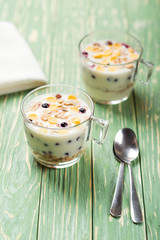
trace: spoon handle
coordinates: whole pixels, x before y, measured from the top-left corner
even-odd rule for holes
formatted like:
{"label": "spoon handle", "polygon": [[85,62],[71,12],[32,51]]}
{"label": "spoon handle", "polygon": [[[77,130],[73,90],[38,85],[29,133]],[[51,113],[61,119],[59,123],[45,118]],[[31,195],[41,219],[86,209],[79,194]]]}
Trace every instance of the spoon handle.
{"label": "spoon handle", "polygon": [[142,223],[143,221],[141,209],[137,193],[134,181],[132,169],[130,164],[128,164],[130,179],[130,197],[131,217],[133,222],[136,223]]}
{"label": "spoon handle", "polygon": [[119,217],[121,216],[122,208],[122,202],[123,186],[124,170],[124,163],[122,162],[121,161],[120,165],[118,177],[115,190],[111,206],[110,213],[113,217]]}

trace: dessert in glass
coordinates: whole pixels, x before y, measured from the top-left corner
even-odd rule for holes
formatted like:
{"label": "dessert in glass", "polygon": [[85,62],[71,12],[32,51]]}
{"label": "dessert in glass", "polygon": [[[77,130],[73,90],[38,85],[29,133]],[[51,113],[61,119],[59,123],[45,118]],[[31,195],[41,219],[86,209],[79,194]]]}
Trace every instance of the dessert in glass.
{"label": "dessert in glass", "polygon": [[89,140],[91,133],[92,122],[97,125],[98,124],[100,131],[100,136],[96,140],[99,144],[103,143],[106,137],[108,126],[108,120],[98,119],[93,116],[94,108],[93,100],[83,91],[77,88],[71,86],[60,84],[53,84],[40,87],[30,92],[23,100],[21,106],[21,110],[23,117],[26,136],[32,153],[36,160],[43,165],[52,168],[62,168],[70,166],[79,161],[81,157],[85,152],[88,140]]}
{"label": "dessert in glass", "polygon": [[101,31],[93,33],[87,35],[81,40],[79,44],[80,62],[81,68],[82,78],[84,85],[86,91],[94,101],[104,104],[117,104],[128,99],[133,89],[135,82],[139,63],[143,63],[148,69],[147,79],[146,82],[148,82],[151,76],[153,67],[153,63],[142,60],[141,57],[143,52],[143,48],[141,42],[134,37],[130,35],[125,34],[112,31],[111,32],[105,31]]}

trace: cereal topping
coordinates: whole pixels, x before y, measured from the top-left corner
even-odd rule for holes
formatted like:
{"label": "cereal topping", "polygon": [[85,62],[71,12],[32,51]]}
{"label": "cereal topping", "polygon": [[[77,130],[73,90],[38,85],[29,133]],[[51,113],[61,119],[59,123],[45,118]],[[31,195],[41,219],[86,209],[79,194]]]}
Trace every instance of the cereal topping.
{"label": "cereal topping", "polygon": [[35,114],[29,114],[28,117],[31,121],[32,119],[32,121],[37,119],[37,115]]}
{"label": "cereal topping", "polygon": [[60,94],[56,94],[56,96],[54,96],[58,99],[60,99],[62,96]]}
{"label": "cereal topping", "polygon": [[80,118],[74,118],[71,120],[72,122],[73,123],[76,125],[80,124],[81,120]]}
{"label": "cereal topping", "polygon": [[50,124],[55,124],[59,121],[54,117],[48,117],[48,120]]}
{"label": "cereal topping", "polygon": [[76,100],[78,98],[73,95],[69,95],[68,98],[69,99],[75,99]]}
{"label": "cereal topping", "polygon": [[54,97],[48,97],[46,100],[51,103],[55,102],[56,100],[56,98]]}
{"label": "cereal topping", "polygon": [[29,103],[27,111],[27,116],[31,122],[32,122],[40,126],[52,128],[64,128],[74,126],[79,124],[89,118],[90,114],[90,110],[88,106],[83,100],[78,98],[74,95],[62,94],[53,94],[51,95],[43,95],[34,99]]}
{"label": "cereal topping", "polygon": [[[125,43],[121,43],[116,41],[109,41],[111,40],[105,41],[102,40],[88,44],[84,50],[86,58],[93,61],[97,63],[98,64],[93,64],[93,66],[88,66],[100,71],[110,71],[107,67],[108,65],[124,64],[129,63],[137,59],[138,59],[139,55],[132,47]],[[100,67],[99,64],[100,64],[104,64],[104,69],[101,65]],[[124,67],[128,68],[127,66]],[[106,65],[107,65],[106,68],[105,65]]]}

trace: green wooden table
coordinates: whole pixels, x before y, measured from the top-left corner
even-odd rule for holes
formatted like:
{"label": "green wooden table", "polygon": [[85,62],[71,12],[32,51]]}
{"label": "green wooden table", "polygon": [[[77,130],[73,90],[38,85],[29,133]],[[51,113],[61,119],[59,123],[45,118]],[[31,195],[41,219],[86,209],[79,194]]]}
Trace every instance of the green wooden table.
{"label": "green wooden table", "polygon": [[[0,240],[27,240],[31,239],[46,240],[52,239],[57,240],[101,240],[105,239],[112,240],[142,240],[146,239],[160,240],[160,96],[160,33],[159,29],[160,15],[160,1],[152,0],[134,1],[128,0],[74,0],[0,0],[0,20],[6,20],[14,23],[32,50],[46,75],[50,83],[67,83],[83,88],[81,81],[77,46],[80,39],[87,33],[97,29],[120,29],[136,36],[144,44],[144,58],[151,60],[155,63],[156,67],[150,83],[146,87],[137,81],[134,92],[126,102],[113,106],[105,106],[95,103],[95,115],[110,120],[110,126],[106,142],[100,147],[95,143],[91,142],[84,157],[80,162],[72,167],[60,170],[49,169],[38,165],[29,152],[24,134],[20,106],[21,101],[28,91],[7,95],[0,97]],[[129,177],[128,168],[125,169],[123,207],[122,217],[118,219],[111,217],[109,213],[119,168],[119,164],[114,158],[112,151],[112,145],[115,134],[121,127],[129,127],[135,131],[139,141],[140,151],[139,158],[133,164],[133,170],[135,182],[143,213],[144,221],[140,226],[132,223],[130,215]],[[139,79],[144,79],[145,71],[139,73]]]}

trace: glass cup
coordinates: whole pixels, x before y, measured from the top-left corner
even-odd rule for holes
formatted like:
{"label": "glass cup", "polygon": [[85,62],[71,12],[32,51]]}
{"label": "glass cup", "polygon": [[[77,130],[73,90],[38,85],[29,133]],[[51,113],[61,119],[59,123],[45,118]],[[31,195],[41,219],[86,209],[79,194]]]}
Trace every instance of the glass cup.
{"label": "glass cup", "polygon": [[[23,118],[25,131],[28,143],[33,156],[40,163],[45,166],[52,168],[63,168],[68,167],[78,162],[83,154],[84,154],[86,149],[87,143],[90,138],[91,134],[91,128],[93,124],[99,131],[96,138],[94,138],[92,133],[92,138],[99,144],[103,143],[106,137],[108,126],[108,121],[103,119],[99,119],[94,116],[94,106],[93,102],[89,96],[82,90],[68,85],[58,84],[53,84],[40,87],[32,91],[26,95],[21,104],[21,111]],[[83,100],[87,104],[90,109],[91,114],[86,120],[75,126],[63,128],[50,128],[38,125],[29,120],[26,114],[27,109],[28,105],[33,99],[38,97],[42,95],[50,94],[57,93],[64,94],[62,93],[70,94],[74,94],[78,98]]]}
{"label": "glass cup", "polygon": [[[117,104],[128,99],[133,89],[135,82],[139,64],[143,64],[147,69],[147,74],[145,83],[148,82],[151,76],[154,64],[142,59],[143,47],[140,41],[133,36],[115,31],[98,31],[87,35],[80,41],[79,45],[80,61],[82,78],[84,85],[86,91],[94,101],[103,104]],[[138,59],[132,61],[127,63],[115,63],[111,64],[101,63],[97,63],[96,59],[92,60],[88,58],[88,52],[85,51],[87,45],[88,46],[92,43],[97,43],[102,40],[109,41],[115,41],[123,44],[127,48],[132,47],[138,54]]]}

